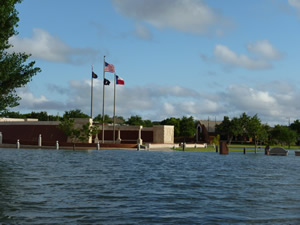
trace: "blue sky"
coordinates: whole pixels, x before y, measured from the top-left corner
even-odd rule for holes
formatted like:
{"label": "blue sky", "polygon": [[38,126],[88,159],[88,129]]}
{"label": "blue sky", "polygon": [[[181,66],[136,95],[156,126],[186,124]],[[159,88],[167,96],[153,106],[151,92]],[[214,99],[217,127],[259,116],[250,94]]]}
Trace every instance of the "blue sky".
{"label": "blue sky", "polygon": [[[139,115],[146,119],[157,121],[170,117],[192,116],[196,119],[213,119],[222,120],[225,115],[231,117],[238,116],[245,112],[249,115],[257,114],[265,124],[287,124],[289,120],[300,119],[299,111],[300,107],[299,47],[300,33],[300,0],[208,0],[88,0],[84,1],[60,0],[27,0],[17,5],[20,19],[17,36],[11,37],[10,42],[15,46],[10,50],[31,53],[31,57],[42,70],[27,86],[17,91],[22,98],[19,106],[11,110],[20,112],[45,111],[55,115],[71,109],[80,109],[89,115],[90,111],[91,65],[99,77],[94,83],[94,116],[102,112],[102,95],[103,55],[107,61],[115,66],[117,74],[125,80],[125,86],[117,86],[117,115],[127,118],[133,115]],[[113,86],[106,87],[105,113],[112,116],[113,104]],[[106,73],[106,78],[113,80],[113,74]]]}

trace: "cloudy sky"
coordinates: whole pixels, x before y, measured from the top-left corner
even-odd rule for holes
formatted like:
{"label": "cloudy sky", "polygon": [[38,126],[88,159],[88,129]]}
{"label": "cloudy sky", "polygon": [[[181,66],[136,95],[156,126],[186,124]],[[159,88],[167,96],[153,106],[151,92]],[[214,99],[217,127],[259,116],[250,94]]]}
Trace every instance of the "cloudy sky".
{"label": "cloudy sky", "polygon": [[[27,0],[17,5],[20,19],[17,35],[9,40],[15,47],[11,50],[32,53],[31,57],[42,70],[28,85],[17,91],[22,98],[20,106],[11,110],[23,112],[46,111],[54,115],[62,115],[65,110],[79,109],[90,115],[91,81],[91,69],[93,64],[94,71],[99,77],[94,80],[94,116],[102,112],[103,55],[108,63],[114,64],[117,74],[125,80],[125,86],[117,86],[117,115],[127,118],[133,115],[139,115],[146,119],[157,121],[170,117],[192,116],[196,119],[213,119],[222,120],[224,116],[235,117],[245,112],[249,115],[257,114],[265,124],[286,124],[300,118],[300,44],[300,0],[131,0],[42,0]],[[105,88],[105,113],[112,116],[113,106],[113,84]],[[106,72],[106,78],[113,81],[113,74]]]}

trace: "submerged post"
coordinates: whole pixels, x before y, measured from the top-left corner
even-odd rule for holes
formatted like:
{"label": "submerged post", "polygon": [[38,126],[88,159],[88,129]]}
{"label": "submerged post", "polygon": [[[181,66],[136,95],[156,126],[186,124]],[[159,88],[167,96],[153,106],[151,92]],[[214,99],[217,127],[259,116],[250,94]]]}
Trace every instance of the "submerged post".
{"label": "submerged post", "polygon": [[59,143],[60,142],[56,141],[56,150],[59,150]]}
{"label": "submerged post", "polygon": [[246,154],[246,148],[244,146],[243,153]]}
{"label": "submerged post", "polygon": [[18,138],[16,146],[18,150],[19,148],[20,150],[20,142]]}
{"label": "submerged post", "polygon": [[266,145],[265,150],[265,155],[269,155],[270,147],[269,145]]}
{"label": "submerged post", "polygon": [[226,141],[220,141],[220,154],[229,154],[229,153]]}
{"label": "submerged post", "polygon": [[38,142],[38,146],[41,147],[42,145],[42,136],[43,135],[39,134]]}
{"label": "submerged post", "polygon": [[98,140],[97,145],[97,150],[100,150],[100,144]]}
{"label": "submerged post", "polygon": [[0,144],[2,144],[3,136],[2,137],[2,132],[0,132]]}

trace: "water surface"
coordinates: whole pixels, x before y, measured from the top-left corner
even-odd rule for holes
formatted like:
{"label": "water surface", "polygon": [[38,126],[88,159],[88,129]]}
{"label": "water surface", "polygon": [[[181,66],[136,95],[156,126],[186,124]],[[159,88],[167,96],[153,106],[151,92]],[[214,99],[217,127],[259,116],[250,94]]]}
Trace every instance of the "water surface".
{"label": "water surface", "polygon": [[240,152],[233,152],[228,155],[219,155],[213,152],[193,152],[131,151],[120,150],[110,151],[23,150],[11,149],[0,149],[0,223],[7,224],[300,224],[300,178],[298,170],[300,163],[300,157],[296,157],[292,151],[287,157],[266,156],[261,153],[256,154],[250,153],[244,155]]}

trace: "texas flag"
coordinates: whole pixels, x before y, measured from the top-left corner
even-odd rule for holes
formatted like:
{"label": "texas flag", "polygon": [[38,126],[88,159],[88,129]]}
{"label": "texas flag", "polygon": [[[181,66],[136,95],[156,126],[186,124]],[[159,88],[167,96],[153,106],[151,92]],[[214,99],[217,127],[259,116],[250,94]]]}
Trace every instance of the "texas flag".
{"label": "texas flag", "polygon": [[125,83],[123,79],[117,75],[116,76],[116,84],[119,85],[124,85]]}
{"label": "texas flag", "polygon": [[112,64],[108,64],[110,63],[105,62],[105,66],[104,70],[105,72],[109,72],[114,73],[115,71],[114,65]]}

